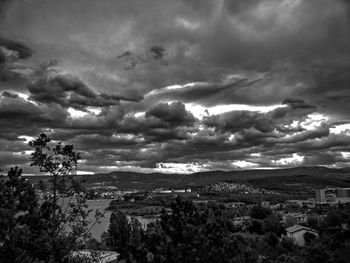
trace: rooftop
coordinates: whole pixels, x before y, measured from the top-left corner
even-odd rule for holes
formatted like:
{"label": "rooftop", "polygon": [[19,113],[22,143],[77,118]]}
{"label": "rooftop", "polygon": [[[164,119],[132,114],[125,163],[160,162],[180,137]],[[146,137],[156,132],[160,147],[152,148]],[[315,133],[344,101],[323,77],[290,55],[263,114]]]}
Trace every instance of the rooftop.
{"label": "rooftop", "polygon": [[305,230],[317,233],[317,231],[313,229],[299,225],[295,225],[293,226],[292,226],[288,228],[286,228],[286,231],[290,233],[294,233],[302,230]]}

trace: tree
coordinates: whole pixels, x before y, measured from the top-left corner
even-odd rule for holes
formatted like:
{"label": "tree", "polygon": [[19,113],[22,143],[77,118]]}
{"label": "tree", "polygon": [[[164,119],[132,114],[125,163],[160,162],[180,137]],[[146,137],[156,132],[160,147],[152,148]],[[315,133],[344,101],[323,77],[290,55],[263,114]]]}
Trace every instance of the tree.
{"label": "tree", "polygon": [[39,180],[38,185],[38,189],[42,191],[45,191],[47,189],[47,185],[46,184],[43,180]]}
{"label": "tree", "polygon": [[306,244],[310,244],[317,239],[317,236],[314,234],[310,232],[305,232],[303,235],[304,240]]}
{"label": "tree", "polygon": [[333,212],[329,212],[326,217],[324,221],[326,227],[339,227],[341,225],[342,221],[342,220],[341,216],[337,213]]}
{"label": "tree", "polygon": [[78,161],[80,158],[80,154],[73,151],[73,145],[63,145],[61,141],[55,144],[50,143],[51,139],[45,134],[41,133],[38,138],[29,142],[29,146],[35,150],[31,155],[31,166],[35,166],[39,167],[40,172],[43,172],[52,176],[53,192],[53,210],[55,214],[56,208],[57,194],[59,183],[60,182],[64,181],[66,177],[73,179],[72,172],[77,167]]}
{"label": "tree", "polygon": [[218,206],[208,207],[201,209],[197,207],[191,202],[178,198],[171,204],[172,213],[163,213],[159,222],[149,226],[147,230],[141,235],[141,242],[138,249],[128,251],[132,255],[131,259],[137,262],[181,262],[185,263],[194,262],[224,262],[256,262],[255,254],[247,248],[247,244],[241,236],[235,234],[233,225],[226,215],[224,210]]}
{"label": "tree", "polygon": [[121,258],[125,258],[127,256],[128,252],[128,247],[130,238],[130,234],[131,228],[128,221],[126,214],[119,210],[118,211],[111,214],[110,223],[110,225],[108,231],[109,236],[108,237],[107,242],[108,246],[119,253]]}
{"label": "tree", "polygon": [[11,168],[6,177],[2,177],[0,181],[0,251],[1,259],[10,262],[14,262],[18,258],[23,257],[29,260],[30,256],[23,247],[18,245],[26,242],[23,234],[27,232],[26,226],[23,222],[25,217],[29,214],[33,214],[38,205],[34,189],[30,183],[21,176],[23,170],[16,168]]}
{"label": "tree", "polygon": [[263,207],[259,205],[252,207],[249,213],[250,216],[255,219],[264,219],[271,215],[272,213],[271,209]]}
{"label": "tree", "polygon": [[265,233],[274,233],[278,236],[280,236],[283,234],[285,234],[285,230],[282,224],[277,216],[273,215],[274,216],[267,217],[267,218],[263,220],[262,228],[262,232]]}
{"label": "tree", "polygon": [[77,167],[80,154],[75,152],[73,145],[65,145],[61,142],[54,143],[47,135],[42,133],[38,138],[28,143],[35,150],[31,155],[31,166],[35,166],[39,167],[39,171],[51,175],[52,190],[52,194],[46,195],[43,202],[40,207],[39,219],[43,222],[46,233],[46,242],[51,246],[47,249],[53,254],[55,262],[61,262],[63,258],[68,260],[70,252],[74,249],[78,249],[84,246],[90,237],[90,230],[100,220],[103,215],[98,210],[95,215],[94,222],[89,222],[88,217],[91,212],[88,208],[85,195],[81,194],[78,182],[74,180],[73,172]]}
{"label": "tree", "polygon": [[[90,230],[99,220],[103,214],[96,212],[95,221],[90,223],[88,216],[91,211],[87,207],[85,195],[76,191],[78,184],[70,182],[73,180],[72,170],[76,168],[79,154],[74,152],[72,145],[64,145],[59,142],[54,144],[46,134],[41,134],[37,139],[30,142],[30,146],[34,148],[31,158],[31,165],[39,167],[40,171],[52,175],[52,193],[46,195],[39,201],[34,188],[32,184],[21,176],[22,170],[15,168],[10,170],[7,177],[0,180],[0,254],[5,262],[32,262],[67,263],[76,262],[77,259],[73,258],[71,252],[85,247],[90,237]],[[61,179],[70,183],[59,186]],[[59,195],[58,189],[65,195]],[[83,262],[90,262],[85,258]]]}
{"label": "tree", "polygon": [[312,263],[323,263],[330,262],[329,260],[331,256],[328,251],[327,248],[324,244],[317,242],[312,242],[309,246],[305,247],[303,251],[302,256],[305,261],[305,262]]}
{"label": "tree", "polygon": [[132,217],[129,224],[130,226],[130,234],[129,243],[132,249],[137,249],[141,244],[142,235],[143,231],[140,221],[133,217]]}
{"label": "tree", "polygon": [[308,227],[312,228],[313,229],[319,229],[319,216],[315,215],[312,215],[307,218],[307,223]]}

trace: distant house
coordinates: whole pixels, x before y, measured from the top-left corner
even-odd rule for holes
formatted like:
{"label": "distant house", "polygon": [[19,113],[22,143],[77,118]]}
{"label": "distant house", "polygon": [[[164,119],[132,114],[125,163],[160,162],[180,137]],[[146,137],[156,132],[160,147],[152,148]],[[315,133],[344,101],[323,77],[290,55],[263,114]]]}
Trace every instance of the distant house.
{"label": "distant house", "polygon": [[238,217],[234,218],[232,222],[233,222],[234,226],[239,227],[244,231],[245,231],[246,227],[250,224],[251,220],[251,217],[249,216],[241,216],[243,217]]}
{"label": "distant house", "polygon": [[229,203],[224,203],[224,206],[227,208],[240,208],[245,206],[245,203],[241,202],[227,202]]}
{"label": "distant house", "polygon": [[269,201],[262,201],[261,204],[261,206],[267,208],[271,208],[271,205]]}
{"label": "distant house", "polygon": [[299,225],[295,225],[288,228],[286,228],[287,237],[288,237],[294,240],[295,243],[300,246],[304,246],[305,245],[304,234],[308,232],[309,233],[313,234],[317,237],[318,237],[318,233],[316,230],[306,227]]}
{"label": "distant house", "polygon": [[94,253],[96,257],[97,255],[97,261],[94,262],[99,263],[113,263],[118,262],[118,258],[119,254],[117,252],[109,251],[96,251],[81,250],[77,251],[73,251],[72,254],[73,258],[82,260],[91,259],[89,260],[93,259],[93,255]]}
{"label": "distant house", "polygon": [[302,223],[306,222],[307,218],[307,216],[306,214],[298,213],[286,213],[288,214],[283,214],[282,219],[284,223],[292,222],[292,224]]}

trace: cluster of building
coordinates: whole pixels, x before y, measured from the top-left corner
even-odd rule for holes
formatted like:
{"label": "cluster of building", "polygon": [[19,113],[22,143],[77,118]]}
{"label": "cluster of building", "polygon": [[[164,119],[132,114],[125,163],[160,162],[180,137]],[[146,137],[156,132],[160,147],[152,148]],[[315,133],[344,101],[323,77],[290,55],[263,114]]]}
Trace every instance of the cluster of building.
{"label": "cluster of building", "polygon": [[346,203],[350,203],[350,188],[325,188],[323,189],[317,189],[315,190],[315,194],[316,204],[333,204]]}
{"label": "cluster of building", "polygon": [[123,200],[123,197],[127,194],[135,193],[137,191],[127,190],[120,190],[118,187],[114,186],[107,186],[102,183],[97,183],[93,186],[89,187],[85,190],[87,190],[88,199],[116,199]]}
{"label": "cluster of building", "polygon": [[[315,198],[311,198],[307,200],[286,200],[282,203],[278,204],[272,204],[267,201],[260,202],[259,206],[271,209],[273,213],[279,217],[281,222],[286,228],[286,235],[294,240],[296,244],[303,246],[305,243],[304,237],[306,233],[312,234],[317,238],[319,233],[315,230],[305,226],[311,211],[319,204],[337,204],[350,202],[350,188],[327,188],[323,189],[315,189]],[[242,202],[219,202],[229,210],[236,211],[236,216],[233,217],[232,222],[243,231],[251,224],[252,218],[247,213],[252,207],[258,204],[249,204]],[[211,185],[206,190],[225,191],[235,191],[251,193],[261,193],[270,192],[263,189],[248,186],[244,184],[238,184],[222,182]],[[191,193],[190,189],[172,190],[157,189],[152,193],[161,194]],[[147,228],[147,224],[150,222],[154,222],[158,219],[158,215],[153,215],[152,217],[144,219],[141,215],[138,219],[142,224],[143,228]],[[218,200],[212,199],[213,200],[194,199],[194,203],[198,205],[204,205],[218,203]],[[320,221],[324,215],[318,215],[312,214],[313,217],[318,216]]]}
{"label": "cluster of building", "polygon": [[236,183],[224,182],[220,182],[216,183],[206,187],[206,190],[215,191],[234,192],[239,192],[245,194],[278,194],[276,191],[272,191],[255,187],[249,186],[245,184]]}
{"label": "cluster of building", "polygon": [[153,192],[153,193],[158,194],[177,194],[186,193],[190,193],[193,191],[189,188],[183,189],[168,189],[158,188],[160,189],[155,189]]}

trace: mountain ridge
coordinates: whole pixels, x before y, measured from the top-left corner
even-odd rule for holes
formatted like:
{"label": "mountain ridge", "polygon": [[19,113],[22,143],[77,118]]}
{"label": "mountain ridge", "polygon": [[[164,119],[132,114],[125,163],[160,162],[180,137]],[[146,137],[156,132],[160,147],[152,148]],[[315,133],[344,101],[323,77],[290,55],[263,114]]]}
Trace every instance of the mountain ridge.
{"label": "mountain ridge", "polygon": [[[225,181],[240,183],[248,183],[253,184],[257,182],[261,183],[262,181],[266,183],[270,181],[283,183],[287,181],[290,182],[296,181],[302,183],[313,184],[316,186],[322,186],[327,185],[341,187],[350,187],[350,168],[332,168],[317,166],[304,166],[298,167],[279,169],[265,169],[243,170],[221,171],[220,170],[212,171],[198,172],[190,174],[185,174],[145,173],[126,171],[113,171],[109,173],[102,173],[91,175],[77,175],[76,178],[84,183],[85,186],[97,185],[99,183],[106,185],[113,185],[125,190],[135,189],[142,190],[149,190],[159,188],[173,188],[196,187],[203,186]],[[38,176],[26,177],[35,183],[42,179],[49,180],[48,176]]]}
{"label": "mountain ridge", "polygon": [[221,171],[220,170],[212,171],[198,172],[190,174],[176,174],[154,173],[145,173],[131,172],[115,171],[105,174],[96,174],[97,177],[111,177],[115,180],[117,180],[121,188],[135,188],[140,187],[141,189],[168,188],[172,188],[198,186],[203,186],[222,181],[244,182],[248,182],[255,179],[264,178],[268,179],[274,177],[280,177],[282,181],[284,176],[290,180],[294,176],[301,175],[314,178],[316,182],[322,179],[323,180],[334,181],[336,185],[338,185],[345,180],[345,182],[349,181],[349,187],[350,185],[350,169],[346,168],[332,168],[316,166],[306,167],[299,167],[280,169],[265,169],[243,170]]}

